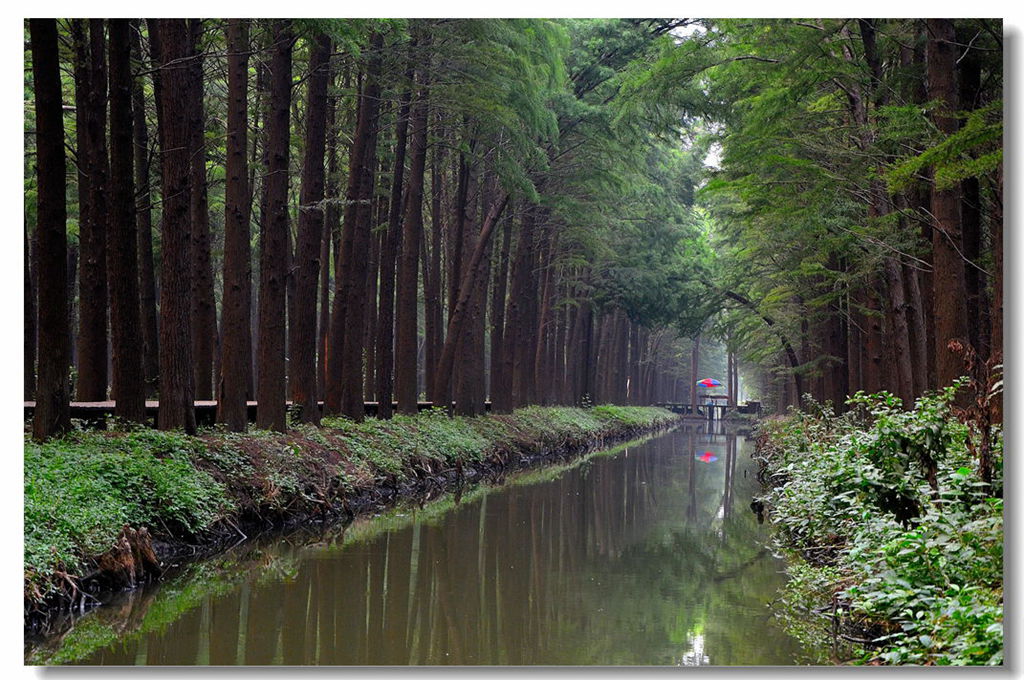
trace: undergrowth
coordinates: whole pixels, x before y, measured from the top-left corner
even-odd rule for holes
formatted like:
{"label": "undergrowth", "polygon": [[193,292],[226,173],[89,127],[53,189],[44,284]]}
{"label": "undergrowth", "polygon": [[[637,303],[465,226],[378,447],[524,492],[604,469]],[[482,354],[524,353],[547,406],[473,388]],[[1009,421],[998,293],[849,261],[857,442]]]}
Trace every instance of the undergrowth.
{"label": "undergrowth", "polygon": [[347,493],[388,482],[399,482],[493,457],[503,463],[510,456],[535,453],[655,425],[676,418],[666,410],[650,407],[597,406],[590,409],[530,406],[506,415],[450,418],[439,409],[388,420],[368,419],[360,424],[343,418],[324,418],[321,428],[298,424],[286,434],[255,430],[240,435],[216,427],[203,429],[197,436],[143,429],[73,432],[40,445],[26,438],[24,453],[24,555],[26,607],[32,606],[93,570],[97,558],[111,549],[124,527],[146,527],[155,538],[166,540],[199,540],[221,522],[233,527],[242,516],[268,518],[324,512]]}
{"label": "undergrowth", "polygon": [[912,410],[905,411],[891,394],[858,395],[847,402],[852,407],[843,417],[812,401],[807,410],[761,424],[758,449],[768,490],[763,498],[780,547],[792,555],[791,580],[782,598],[788,609],[785,617],[798,638],[816,648],[817,662],[851,659],[864,664],[995,665],[1003,663],[1003,526],[1001,431],[990,433],[996,443],[992,485],[984,483],[971,450],[976,431],[952,417],[955,388],[950,388],[918,400]]}

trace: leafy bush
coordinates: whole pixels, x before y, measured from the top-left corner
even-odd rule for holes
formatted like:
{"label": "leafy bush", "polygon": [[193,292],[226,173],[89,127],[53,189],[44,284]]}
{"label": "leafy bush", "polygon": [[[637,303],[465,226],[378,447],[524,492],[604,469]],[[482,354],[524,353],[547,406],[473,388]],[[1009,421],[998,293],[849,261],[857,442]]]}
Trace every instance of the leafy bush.
{"label": "leafy bush", "polygon": [[[882,631],[861,661],[876,659],[889,663],[953,665],[1002,663],[1002,605],[1003,551],[1002,499],[993,496],[1002,490],[983,483],[970,453],[970,429],[950,416],[955,387],[919,399],[912,410],[903,411],[898,400],[888,393],[867,396],[860,393],[849,400],[852,410],[840,417],[812,402],[810,411],[766,423],[761,429],[759,451],[770,487],[764,498],[782,548],[796,551],[806,563],[833,577],[833,590],[844,604],[848,623]],[[788,598],[798,592],[809,593],[807,572],[795,568]]]}

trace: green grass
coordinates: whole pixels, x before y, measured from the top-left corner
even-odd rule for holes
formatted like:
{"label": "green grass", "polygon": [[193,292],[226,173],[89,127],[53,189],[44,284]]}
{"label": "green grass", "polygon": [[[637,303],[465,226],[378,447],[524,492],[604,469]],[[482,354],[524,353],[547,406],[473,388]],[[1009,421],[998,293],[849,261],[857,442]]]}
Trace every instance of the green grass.
{"label": "green grass", "polygon": [[531,406],[506,415],[450,418],[438,410],[386,420],[368,419],[360,424],[341,418],[323,418],[323,427],[297,426],[285,434],[260,431],[238,434],[211,427],[194,436],[150,430],[74,432],[41,445],[26,439],[24,465],[25,508],[25,593],[27,602],[39,602],[66,584],[62,576],[80,577],[88,572],[96,559],[111,548],[124,526],[146,527],[160,539],[200,538],[221,522],[234,522],[241,516],[274,517],[317,513],[343,494],[391,480],[405,480],[428,468],[434,472],[454,466],[525,453],[535,453],[653,426],[677,418],[668,411],[652,407],[599,406],[589,409]]}

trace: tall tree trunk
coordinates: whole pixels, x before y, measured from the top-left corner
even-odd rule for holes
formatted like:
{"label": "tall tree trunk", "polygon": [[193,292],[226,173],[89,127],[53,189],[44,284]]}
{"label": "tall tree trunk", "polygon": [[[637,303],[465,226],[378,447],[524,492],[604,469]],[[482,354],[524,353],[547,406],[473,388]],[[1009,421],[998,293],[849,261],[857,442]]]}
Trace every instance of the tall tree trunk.
{"label": "tall tree trunk", "polygon": [[40,350],[36,399],[32,429],[33,438],[38,441],[60,434],[70,428],[69,386],[70,342],[68,315],[66,208],[66,167],[57,26],[54,19],[29,19],[36,118],[37,215],[36,238],[36,269],[47,273],[39,278],[38,301],[38,326]]}
{"label": "tall tree trunk", "polygon": [[331,342],[328,371],[330,378],[326,393],[325,410],[360,421],[365,417],[362,393],[363,338],[365,318],[365,285],[371,233],[370,215],[376,147],[377,125],[380,97],[380,64],[383,41],[380,33],[373,34],[366,76],[361,91],[356,131],[350,156],[348,185],[341,240],[341,256],[336,272],[336,295],[332,317]]}
{"label": "tall tree trunk", "polygon": [[[410,123],[412,130],[410,153],[409,186],[404,202],[404,217],[397,277],[395,320],[396,331],[395,346],[395,390],[399,414],[414,414],[418,411],[417,366],[418,339],[417,334],[417,269],[423,220],[422,214],[427,143],[429,62],[417,69],[416,83],[419,88],[412,106]],[[451,403],[446,391],[442,396],[446,406]]]}
{"label": "tall tree trunk", "polygon": [[905,310],[907,302],[902,269],[899,263],[893,258],[885,258],[884,267],[888,290],[888,314],[891,320],[893,335],[891,341],[894,349],[895,359],[896,392],[906,407],[912,406],[914,395],[914,371],[909,329]]}
{"label": "tall tree trunk", "polygon": [[[982,240],[982,217],[980,183],[977,177],[968,177],[961,182],[961,216],[962,222],[964,270],[966,295],[967,328],[969,341],[983,361],[988,358],[989,349],[985,340],[988,334],[983,327],[984,311],[988,307],[985,292],[986,284],[983,272],[979,268]],[[963,55],[958,61],[960,79],[958,109],[962,111],[971,111],[978,108],[981,89],[981,66],[976,49],[965,48]],[[967,46],[971,41],[971,36],[962,31],[956,41]]]}
{"label": "tall tree trunk", "polygon": [[106,141],[106,105],[107,83],[103,19],[91,19],[89,23],[89,57],[86,80],[88,84],[85,101],[76,102],[85,109],[85,153],[80,152],[80,161],[85,161],[89,178],[88,219],[80,225],[80,273],[77,398],[81,401],[104,401],[107,397],[108,374],[107,369],[108,333],[107,314],[106,231],[108,219],[108,163]]}
{"label": "tall tree trunk", "polygon": [[337,251],[335,245],[340,239],[340,215],[338,204],[340,197],[340,181],[338,161],[338,140],[339,134],[337,97],[329,97],[328,103],[327,126],[330,131],[327,138],[327,170],[325,186],[326,204],[324,212],[325,218],[323,241],[321,248],[321,287],[318,332],[318,399],[325,400],[327,380],[331,300],[330,296],[332,264],[336,267]]}
{"label": "tall tree trunk", "polygon": [[628,404],[629,349],[629,321],[624,311],[618,310],[617,331],[615,366],[616,386],[615,393],[615,403],[622,405]]}
{"label": "tall tree trunk", "polygon": [[503,238],[496,271],[495,281],[492,290],[490,318],[490,387],[489,396],[493,412],[497,412],[499,405],[505,410],[510,410],[508,392],[510,388],[505,378],[502,354],[504,346],[505,318],[505,302],[508,278],[508,265],[512,231],[510,220],[506,219],[503,223]]}
{"label": "tall tree trunk", "polygon": [[160,387],[159,429],[165,430],[182,428],[190,434],[195,432],[193,368],[191,345],[191,281],[190,148],[191,132],[187,115],[192,81],[188,63],[188,29],[185,20],[166,19],[154,21],[159,43],[160,67],[160,87],[157,91],[158,105],[161,111],[160,137],[163,199],[163,216],[161,226]]}
{"label": "tall tree trunk", "polygon": [[865,315],[866,329],[865,355],[863,360],[864,382],[864,387],[867,392],[872,393],[879,391],[882,387],[882,321],[876,286],[871,286],[866,292],[868,313]]}
{"label": "tall tree trunk", "polygon": [[550,325],[551,311],[551,300],[552,268],[550,264],[551,254],[554,247],[554,236],[549,228],[542,230],[540,250],[538,260],[539,294],[536,321],[537,326],[535,334],[536,340],[532,360],[533,364],[532,371],[534,376],[536,395],[536,403],[543,405],[549,404],[548,394],[549,380],[550,376],[545,365],[545,357],[546,341]]}
{"label": "tall tree trunk", "polygon": [[24,224],[24,304],[23,315],[24,325],[23,330],[24,352],[24,400],[30,401],[35,399],[36,377],[36,296],[37,292],[33,275],[37,270],[32,261],[32,256],[35,250],[31,245],[31,238],[28,231],[28,224],[27,219]]}
{"label": "tall tree trunk", "polygon": [[[994,202],[995,206],[991,219],[991,241],[993,265],[993,294],[991,320],[991,328],[992,358],[1001,364],[1003,360],[1004,343],[1003,330],[1003,252],[1004,248],[1003,237],[1003,169],[1001,164],[996,173],[996,177]],[[1002,392],[994,396],[993,415],[993,423],[1003,424],[1003,401]]]}
{"label": "tall tree trunk", "polygon": [[466,273],[459,286],[459,296],[454,310],[449,322],[444,345],[438,364],[436,382],[438,393],[444,397],[446,405],[450,405],[450,387],[456,349],[460,336],[464,332],[471,293],[486,274],[483,268],[484,256],[489,246],[495,224],[508,203],[509,195],[504,192],[495,192],[495,196],[483,221],[478,240],[466,266]]}
{"label": "tall tree trunk", "polygon": [[[442,145],[435,145],[431,157],[431,245],[427,279],[430,288],[425,291],[424,309],[425,317],[427,389],[427,399],[433,402],[436,398],[436,369],[443,342],[443,320],[441,266],[441,254],[443,247],[443,219],[442,215],[444,151]],[[440,123],[440,111],[436,119]]]}
{"label": "tall tree trunk", "polygon": [[295,403],[301,407],[301,422],[319,424],[320,416],[317,400],[316,356],[317,293],[324,220],[323,203],[324,199],[327,96],[331,42],[327,36],[320,34],[311,39],[309,63],[310,74],[307,85],[306,136],[300,190],[300,202],[294,264],[295,278],[295,303],[289,328],[290,338],[289,346],[291,394]]}
{"label": "tall tree trunk", "polygon": [[139,290],[136,225],[134,219],[133,142],[131,94],[132,89],[130,31],[128,19],[111,19],[109,25],[110,90],[110,184],[110,223],[107,253],[107,277],[110,283],[110,312],[113,348],[113,391],[116,396],[115,415],[127,421],[141,423],[145,421],[145,390],[142,357],[141,308]]}
{"label": "tall tree trunk", "polygon": [[[375,198],[375,215],[372,222],[371,247],[367,270],[367,278],[365,287],[366,305],[363,342],[365,350],[365,367],[363,373],[363,400],[374,401],[376,392],[376,365],[379,297],[378,293],[379,285],[381,250],[387,237],[387,233],[377,233],[378,225],[388,224],[388,197],[381,195]],[[383,177],[385,170],[382,162],[377,176]]]}
{"label": "tall tree trunk", "polygon": [[[73,156],[77,170],[76,174],[79,227],[79,238],[68,242],[69,282],[71,288],[68,295],[69,311],[69,330],[72,366],[77,374],[78,360],[78,335],[80,308],[81,271],[79,267],[82,230],[91,230],[91,221],[89,155],[88,126],[89,70],[89,59],[87,25],[85,20],[77,19],[71,21],[71,34],[74,51],[73,63],[75,112],[75,150]],[[77,392],[77,377],[72,383],[72,391]]]}
{"label": "tall tree trunk", "polygon": [[[142,77],[134,79],[132,85],[132,103],[134,146],[135,211],[142,327],[143,372],[147,393],[156,394],[159,372],[157,297],[152,238],[152,207],[151,202],[149,140]],[[139,34],[142,30],[137,20],[131,20],[132,59],[141,66],[144,62]]]}
{"label": "tall tree trunk", "polygon": [[192,331],[195,395],[198,400],[209,400],[213,398],[212,380],[217,327],[211,252],[206,165],[203,58],[199,43],[202,31],[202,20],[190,19],[189,24],[190,68],[193,80],[190,109],[192,138],[191,164],[192,180],[191,202],[193,287],[191,296],[193,321]]}
{"label": "tall tree trunk", "polygon": [[[949,385],[965,371],[962,358],[947,347],[953,340],[968,341],[964,263],[960,255],[963,243],[960,209],[960,192],[957,187],[941,190],[933,185],[931,195],[931,212],[933,216],[933,314],[935,321],[936,376],[940,387]],[[957,49],[953,21],[946,19],[928,19],[927,24],[928,30],[927,55],[927,74],[929,97],[938,102],[940,109],[934,113],[934,123],[942,134],[949,135],[956,131],[957,123],[954,113],[957,107],[956,72]]]}
{"label": "tall tree trunk", "polygon": [[[408,134],[410,105],[414,75],[411,65],[406,72],[407,85],[403,90],[396,119],[394,162],[391,181],[388,220],[388,229],[383,239],[380,260],[380,279],[377,336],[376,394],[378,403],[378,418],[391,418],[393,407],[395,352],[394,324],[395,318],[395,288],[396,262],[402,240],[402,214],[405,160]],[[409,50],[415,49],[415,42],[411,42]]]}
{"label": "tall tree trunk", "polygon": [[240,19],[228,20],[227,35],[228,47],[228,83],[224,246],[222,315],[221,376],[219,387],[217,421],[226,424],[232,432],[245,432],[248,423],[247,402],[251,370],[252,346],[250,330],[251,290],[250,189],[248,185],[248,142],[247,137],[249,37],[248,21]]}
{"label": "tall tree trunk", "polygon": [[261,231],[259,309],[259,374],[257,384],[257,428],[286,431],[285,339],[286,335],[286,273],[289,233],[287,201],[290,133],[289,121],[293,41],[290,22],[276,19],[273,23],[273,41],[270,69],[270,109],[267,121],[265,146],[266,168],[263,197],[265,208],[262,216]]}
{"label": "tall tree trunk", "polygon": [[533,392],[533,351],[536,331],[535,314],[537,292],[533,277],[536,222],[536,207],[526,206],[523,210],[512,276],[512,287],[509,298],[508,323],[511,333],[505,333],[505,348],[503,352],[507,363],[511,362],[510,368],[512,377],[512,407],[523,406],[530,402]]}
{"label": "tall tree trunk", "polygon": [[[462,360],[463,368],[458,375],[462,385],[456,396],[456,412],[465,415],[480,415],[484,414],[485,384],[485,330],[487,293],[490,279],[490,245],[484,244],[483,255],[478,265],[478,272],[474,279],[474,287],[470,294],[465,331],[461,340],[461,349],[457,350]],[[478,193],[479,215],[481,225],[486,216],[484,212],[489,208],[489,203],[494,191],[495,178],[489,171],[481,182]],[[473,254],[481,236],[476,229],[470,228],[471,235],[465,242],[466,251]]]}

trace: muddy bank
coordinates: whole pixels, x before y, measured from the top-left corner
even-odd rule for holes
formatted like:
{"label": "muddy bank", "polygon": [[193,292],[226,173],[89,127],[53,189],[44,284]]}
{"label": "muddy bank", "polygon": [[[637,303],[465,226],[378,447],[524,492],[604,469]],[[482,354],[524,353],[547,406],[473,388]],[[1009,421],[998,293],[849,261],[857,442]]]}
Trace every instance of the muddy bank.
{"label": "muddy bank", "polygon": [[[59,458],[66,455],[114,456],[115,474],[106,465],[98,472],[72,465],[90,481],[111,473],[122,486],[124,471],[116,469],[119,452],[129,461],[120,467],[139,470],[126,488],[134,494],[152,493],[151,504],[159,510],[146,516],[149,522],[127,521],[116,529],[108,525],[105,549],[90,554],[85,546],[74,564],[56,563],[49,574],[34,566],[31,547],[41,527],[29,506],[36,462],[26,445],[26,542],[25,631],[43,634],[80,613],[110,600],[119,592],[159,579],[186,564],[267,532],[296,526],[343,522],[404,502],[423,502],[467,484],[499,481],[510,472],[532,466],[564,461],[623,440],[675,426],[679,418],[661,409],[633,407],[601,407],[581,409],[531,407],[507,416],[455,419],[428,414],[393,421],[327,422],[323,429],[299,428],[282,435],[263,432],[240,435],[213,431],[190,437],[148,431],[135,433],[82,433],[41,453]],[[185,500],[159,491],[168,484],[161,466],[186,461],[185,479],[190,471],[203,482],[190,489]],[[196,503],[191,516],[181,509],[197,497],[208,504]],[[203,519],[201,510],[213,503],[217,510]],[[77,510],[67,508],[72,521]]]}

